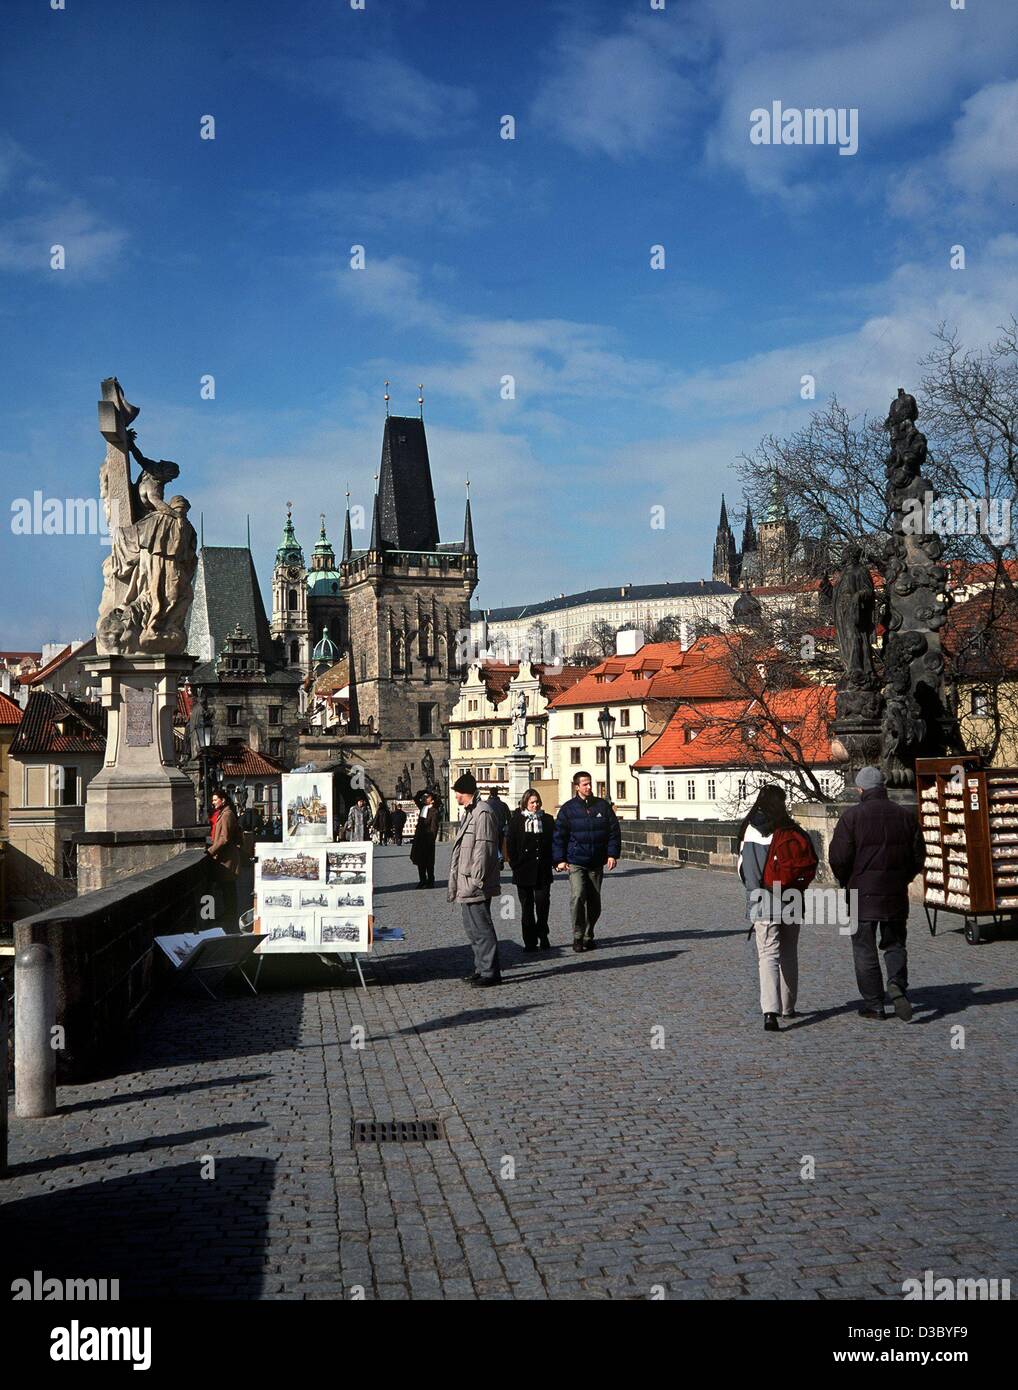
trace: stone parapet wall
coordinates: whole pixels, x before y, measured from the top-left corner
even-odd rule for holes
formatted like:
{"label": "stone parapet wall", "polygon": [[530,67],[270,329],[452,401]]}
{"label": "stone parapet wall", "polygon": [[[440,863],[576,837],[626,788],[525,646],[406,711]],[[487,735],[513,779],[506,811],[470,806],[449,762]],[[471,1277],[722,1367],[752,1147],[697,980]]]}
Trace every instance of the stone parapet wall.
{"label": "stone parapet wall", "polygon": [[66,1082],[92,1075],[125,1043],[133,1019],[152,994],[155,980],[154,937],[199,929],[201,897],[212,892],[212,862],[203,850],[192,849],[96,892],[89,893],[15,923],[14,942],[17,951],[33,943],[47,944],[53,953],[56,974],[57,1024],[64,1028],[64,1045],[58,1052],[58,1077]]}
{"label": "stone parapet wall", "polygon": [[739,822],[690,820],[624,820],[620,821],[622,836],[622,856],[626,859],[651,860],[675,864],[687,864],[702,868],[734,871],[736,867],[736,840]]}

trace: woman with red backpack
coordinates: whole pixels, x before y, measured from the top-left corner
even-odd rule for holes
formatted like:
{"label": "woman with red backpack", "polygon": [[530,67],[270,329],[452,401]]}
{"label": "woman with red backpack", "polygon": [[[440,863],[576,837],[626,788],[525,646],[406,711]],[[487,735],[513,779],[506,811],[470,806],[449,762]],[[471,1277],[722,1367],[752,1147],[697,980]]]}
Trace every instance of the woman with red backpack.
{"label": "woman with red backpack", "polygon": [[762,786],[739,831],[739,873],[747,889],[747,917],[756,936],[759,971],[761,1007],[766,1031],[779,1031],[778,1016],[794,1018],[798,980],[798,939],[802,920],[803,894],[817,872],[817,856],[808,835],[788,814],[784,790],[775,784]]}

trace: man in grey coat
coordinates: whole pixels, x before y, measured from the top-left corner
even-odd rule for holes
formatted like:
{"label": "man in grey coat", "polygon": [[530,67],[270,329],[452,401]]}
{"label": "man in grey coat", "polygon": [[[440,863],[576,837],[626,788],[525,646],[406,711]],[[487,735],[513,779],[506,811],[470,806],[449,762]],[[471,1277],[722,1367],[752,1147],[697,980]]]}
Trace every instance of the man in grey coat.
{"label": "man in grey coat", "polygon": [[478,796],[476,779],[469,773],[463,773],[452,786],[456,801],[464,811],[458,824],[449,871],[448,901],[461,904],[465,931],[474,953],[475,971],[464,981],[478,987],[489,987],[501,984],[498,945],[490,909],[491,898],[500,891],[499,853],[500,833],[496,812]]}

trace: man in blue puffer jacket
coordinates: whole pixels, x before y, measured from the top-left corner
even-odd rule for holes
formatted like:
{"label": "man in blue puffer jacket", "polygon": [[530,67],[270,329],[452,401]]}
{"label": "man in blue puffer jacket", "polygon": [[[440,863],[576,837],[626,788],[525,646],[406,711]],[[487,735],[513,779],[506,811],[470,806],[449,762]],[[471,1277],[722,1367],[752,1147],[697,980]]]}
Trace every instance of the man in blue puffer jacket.
{"label": "man in blue puffer jacket", "polygon": [[556,820],[552,850],[556,869],[561,872],[569,871],[571,916],[573,928],[573,949],[577,952],[594,949],[593,929],[601,913],[601,887],[604,870],[614,870],[621,850],[621,831],[615,814],[608,801],[593,796],[591,775],[579,770],[572,779],[573,797],[561,806]]}

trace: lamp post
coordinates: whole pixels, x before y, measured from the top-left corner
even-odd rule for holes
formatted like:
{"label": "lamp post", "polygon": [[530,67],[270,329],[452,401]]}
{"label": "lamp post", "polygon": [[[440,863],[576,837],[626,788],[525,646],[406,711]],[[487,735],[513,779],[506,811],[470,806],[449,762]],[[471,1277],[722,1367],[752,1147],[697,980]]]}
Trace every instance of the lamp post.
{"label": "lamp post", "polygon": [[208,819],[210,798],[209,783],[209,766],[214,728],[207,702],[207,691],[203,686],[200,692],[198,717],[194,726],[194,732],[201,773],[202,795],[202,814],[204,819]]}
{"label": "lamp post", "polygon": [[606,704],[598,715],[598,726],[605,745],[606,789],[606,799],[611,802],[610,779],[611,775],[610,750],[616,723],[615,717],[611,713]]}

